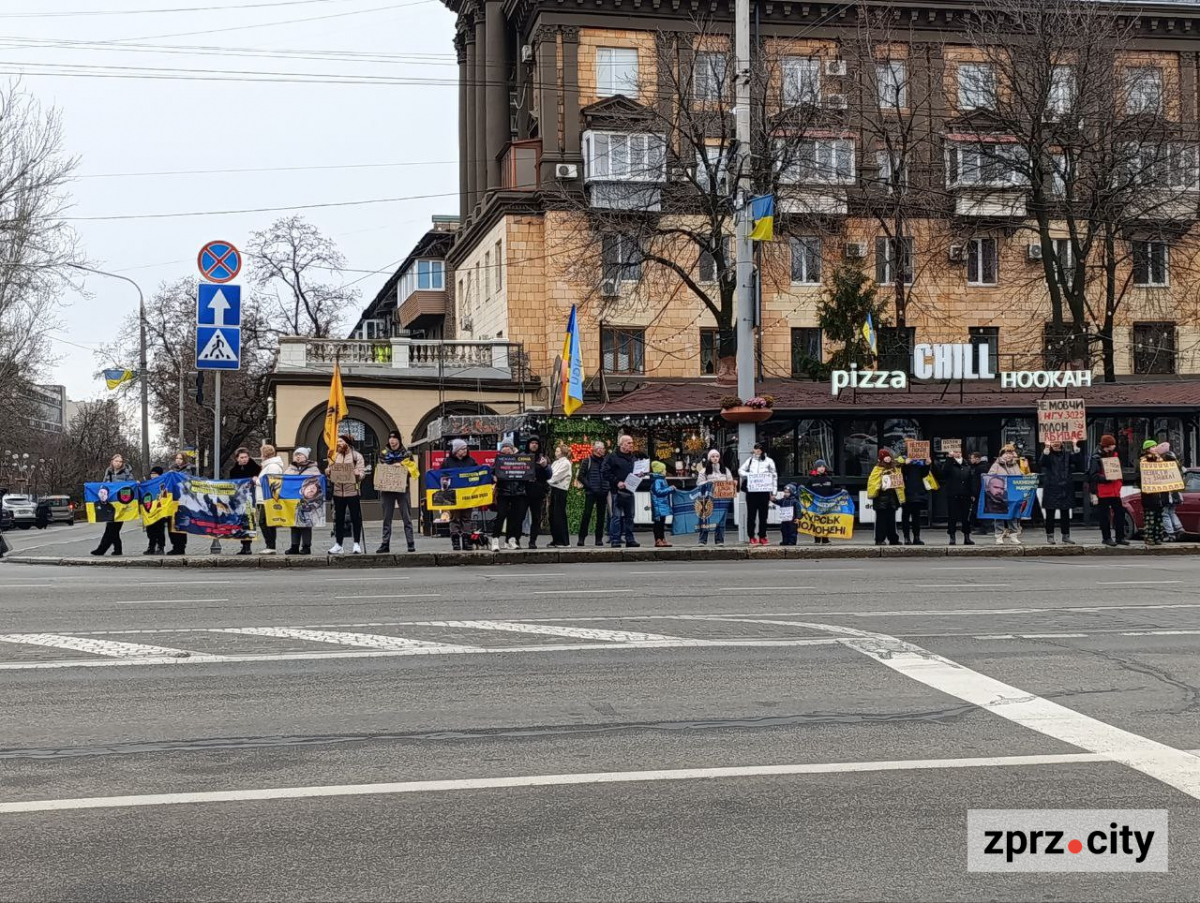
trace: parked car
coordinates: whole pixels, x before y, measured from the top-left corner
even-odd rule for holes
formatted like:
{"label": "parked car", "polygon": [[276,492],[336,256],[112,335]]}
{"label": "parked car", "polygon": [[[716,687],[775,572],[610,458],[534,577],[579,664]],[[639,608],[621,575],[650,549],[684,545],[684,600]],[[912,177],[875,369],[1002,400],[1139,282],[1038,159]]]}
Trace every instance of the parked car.
{"label": "parked car", "polygon": [[46,509],[42,517],[47,523],[64,523],[73,526],[76,517],[74,504],[68,496],[62,495],[49,495],[40,497],[37,502],[38,509]]}
{"label": "parked car", "polygon": [[11,512],[14,525],[22,529],[29,529],[34,526],[36,518],[36,507],[32,498],[26,495],[9,494],[4,497],[3,504],[5,510]]}
{"label": "parked car", "polygon": [[[1175,509],[1186,534],[1200,535],[1200,468],[1185,468],[1183,472],[1185,487],[1182,497],[1182,501]],[[1127,515],[1127,525],[1132,524],[1134,532],[1140,532],[1143,526],[1143,513],[1140,492],[1135,490],[1122,499]]]}
{"label": "parked car", "polygon": [[0,509],[0,532],[9,531],[14,528],[14,519],[12,513],[5,507]]}

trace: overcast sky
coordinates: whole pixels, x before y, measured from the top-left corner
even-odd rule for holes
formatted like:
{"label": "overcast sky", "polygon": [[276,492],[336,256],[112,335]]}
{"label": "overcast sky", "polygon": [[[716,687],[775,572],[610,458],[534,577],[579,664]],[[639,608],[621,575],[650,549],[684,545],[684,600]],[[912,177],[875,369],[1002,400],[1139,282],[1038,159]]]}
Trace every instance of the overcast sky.
{"label": "overcast sky", "polygon": [[[63,114],[67,148],[80,157],[79,178],[72,186],[73,216],[81,218],[244,210],[426,196],[422,199],[296,210],[337,242],[347,259],[346,282],[357,280],[365,305],[437,213],[457,214],[457,118],[452,14],[434,0],[3,0],[0,9],[0,79],[20,74],[24,87]],[[220,238],[243,246],[251,234],[289,211],[129,219],[81,219],[74,223],[91,264],[134,278],[149,296],[162,281],[197,277],[196,256],[205,240]],[[65,384],[74,401],[103,394],[103,384],[92,376],[101,363],[88,351],[113,339],[123,318],[136,309],[136,294],[127,283],[89,276],[86,297],[67,295],[49,381]],[[148,176],[148,172],[262,169],[258,172]],[[318,78],[326,83],[258,82],[248,73],[272,73],[259,79]],[[329,84],[363,78],[389,84]],[[282,52],[300,52],[321,59],[300,59]],[[178,80],[179,75],[231,80]]]}

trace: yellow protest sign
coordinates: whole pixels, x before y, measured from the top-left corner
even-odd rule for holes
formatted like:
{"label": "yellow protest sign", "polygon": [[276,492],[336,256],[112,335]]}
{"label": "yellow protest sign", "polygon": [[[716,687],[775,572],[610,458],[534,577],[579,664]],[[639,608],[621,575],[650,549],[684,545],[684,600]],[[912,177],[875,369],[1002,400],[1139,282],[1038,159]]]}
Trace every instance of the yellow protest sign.
{"label": "yellow protest sign", "polygon": [[1140,462],[1141,484],[1141,492],[1148,493],[1182,492],[1185,487],[1180,470],[1176,462],[1170,461],[1148,461],[1144,460]]}
{"label": "yellow protest sign", "polygon": [[823,514],[815,513],[801,509],[796,519],[797,531],[802,534],[821,538],[840,539],[852,539],[854,526],[854,514],[834,513]]}

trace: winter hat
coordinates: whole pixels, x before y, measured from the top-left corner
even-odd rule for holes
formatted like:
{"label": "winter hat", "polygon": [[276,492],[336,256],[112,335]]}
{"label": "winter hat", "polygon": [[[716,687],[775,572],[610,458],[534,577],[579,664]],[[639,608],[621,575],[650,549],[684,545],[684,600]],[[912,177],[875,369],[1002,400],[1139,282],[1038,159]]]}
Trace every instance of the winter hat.
{"label": "winter hat", "polygon": [[828,469],[827,462],[823,459],[817,459],[814,465],[814,469],[818,469],[824,467]]}
{"label": "winter hat", "polygon": [[883,448],[878,450],[877,460],[882,463],[886,458],[894,460],[894,455],[891,449]]}
{"label": "winter hat", "polygon": [[706,455],[706,459],[711,459],[713,455],[717,455],[718,459],[720,458],[720,454],[719,450],[715,449],[710,449]]}
{"label": "winter hat", "polygon": [[653,461],[651,464],[651,471],[655,474],[665,474],[667,470],[666,463],[659,461]]}
{"label": "winter hat", "polygon": [[789,483],[785,485],[785,491],[793,495],[798,495],[798,485],[795,483]]}
{"label": "winter hat", "polygon": [[1143,442],[1142,449],[1143,452],[1154,449],[1158,443],[1153,439],[1147,439]]}
{"label": "winter hat", "polygon": [[304,457],[309,458],[311,457],[311,451],[312,451],[310,447],[297,447],[293,452],[293,456],[297,454],[302,454]]}
{"label": "winter hat", "polygon": [[1117,443],[1114,437],[1110,434],[1104,434],[1100,437],[1099,444],[1102,447],[1111,446],[1115,447]]}
{"label": "winter hat", "polygon": [[468,446],[467,442],[462,439],[454,439],[451,443],[451,452],[456,454],[460,451],[465,450]]}
{"label": "winter hat", "polygon": [[1155,446],[1153,450],[1154,454],[1159,456],[1163,456],[1170,453],[1170,442],[1162,442]]}
{"label": "winter hat", "polygon": [[398,430],[393,430],[389,432],[388,439],[396,438],[399,443],[403,444],[403,440],[401,435]]}

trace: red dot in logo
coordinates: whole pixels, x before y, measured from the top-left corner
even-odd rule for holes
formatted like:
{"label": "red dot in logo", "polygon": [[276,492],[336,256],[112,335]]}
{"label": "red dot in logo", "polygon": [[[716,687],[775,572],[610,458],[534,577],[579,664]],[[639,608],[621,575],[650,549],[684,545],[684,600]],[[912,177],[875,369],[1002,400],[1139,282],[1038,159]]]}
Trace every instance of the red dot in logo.
{"label": "red dot in logo", "polygon": [[1082,843],[1078,839],[1074,839],[1069,842],[1068,847],[1069,851],[1074,854],[1078,854],[1082,851],[1083,847]]}

